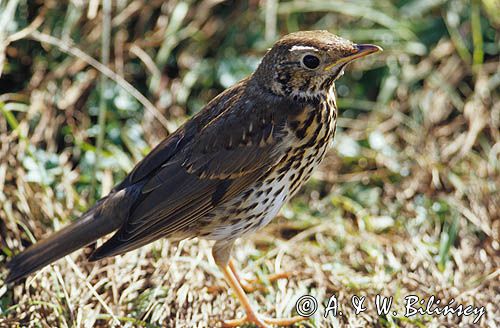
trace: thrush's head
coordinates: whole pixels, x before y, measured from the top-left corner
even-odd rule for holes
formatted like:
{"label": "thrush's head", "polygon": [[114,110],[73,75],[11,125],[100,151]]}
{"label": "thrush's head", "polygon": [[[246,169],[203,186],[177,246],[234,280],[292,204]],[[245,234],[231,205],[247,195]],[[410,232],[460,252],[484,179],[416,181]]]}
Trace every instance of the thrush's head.
{"label": "thrush's head", "polygon": [[280,39],[265,55],[254,76],[259,83],[275,94],[293,97],[297,99],[309,99],[329,91],[336,79],[342,76],[345,67],[353,60],[381,50],[378,46],[366,44],[356,44],[325,31],[304,31],[289,34]]}

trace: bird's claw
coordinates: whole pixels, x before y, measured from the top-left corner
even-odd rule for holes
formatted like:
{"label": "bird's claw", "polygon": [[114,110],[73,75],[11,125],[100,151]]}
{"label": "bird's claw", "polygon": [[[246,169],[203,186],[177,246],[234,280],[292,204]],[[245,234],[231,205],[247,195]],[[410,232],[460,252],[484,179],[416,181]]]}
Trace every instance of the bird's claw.
{"label": "bird's claw", "polygon": [[[239,281],[243,289],[248,293],[252,293],[258,290],[262,291],[266,289],[265,285],[264,285],[262,280],[258,279],[254,279],[242,278]],[[281,279],[287,279],[292,275],[291,272],[282,272],[280,273],[272,274],[265,277],[264,281],[269,282],[271,283]]]}

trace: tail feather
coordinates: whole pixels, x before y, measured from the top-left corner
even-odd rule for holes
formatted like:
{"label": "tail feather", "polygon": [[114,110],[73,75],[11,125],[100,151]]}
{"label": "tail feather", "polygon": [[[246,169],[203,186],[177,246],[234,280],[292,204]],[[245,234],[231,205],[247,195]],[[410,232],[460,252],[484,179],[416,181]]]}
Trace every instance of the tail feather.
{"label": "tail feather", "polygon": [[47,238],[31,246],[27,249],[13,258],[7,265],[9,269],[9,273],[6,280],[7,283],[16,281],[67,255],[80,248],[88,245],[100,238],[118,229],[123,222],[117,218],[111,218],[100,215],[99,205],[92,209],[85,214],[78,220]]}

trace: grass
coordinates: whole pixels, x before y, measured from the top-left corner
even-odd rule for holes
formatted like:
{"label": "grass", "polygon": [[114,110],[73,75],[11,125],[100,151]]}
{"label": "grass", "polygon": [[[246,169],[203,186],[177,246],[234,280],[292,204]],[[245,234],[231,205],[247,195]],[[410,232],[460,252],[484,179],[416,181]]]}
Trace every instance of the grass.
{"label": "grass", "polygon": [[[100,1],[38,2],[0,0],[0,281],[7,274],[3,264],[14,254],[77,217],[101,195],[106,194],[157,143],[222,90],[252,72],[264,52],[279,35],[296,30],[327,29],[352,40],[380,44],[385,51],[353,65],[337,85],[341,115],[336,139],[324,162],[304,188],[268,227],[238,244],[234,254],[246,277],[259,277],[264,288],[252,294],[253,300],[267,316],[293,315],[296,299],[305,294],[315,295],[324,305],[331,295],[337,295],[343,316],[324,318],[321,310],[304,325],[312,327],[363,326],[392,327],[468,326],[473,318],[431,315],[403,317],[404,297],[411,294],[485,307],[486,313],[478,325],[491,328],[500,325],[499,297],[500,135],[498,1],[270,1],[264,2],[176,1],[114,1],[108,18]],[[15,286],[0,285],[0,326],[59,327],[215,327],[221,319],[241,314],[238,302],[228,293],[210,254],[210,243],[200,239],[172,245],[165,239],[123,256],[89,265],[84,258],[91,250],[78,251]],[[349,305],[352,295],[365,295],[371,302],[376,295],[393,296],[397,315],[378,316],[373,306],[357,316]],[[270,283],[265,275],[276,272],[293,272],[291,279]]]}

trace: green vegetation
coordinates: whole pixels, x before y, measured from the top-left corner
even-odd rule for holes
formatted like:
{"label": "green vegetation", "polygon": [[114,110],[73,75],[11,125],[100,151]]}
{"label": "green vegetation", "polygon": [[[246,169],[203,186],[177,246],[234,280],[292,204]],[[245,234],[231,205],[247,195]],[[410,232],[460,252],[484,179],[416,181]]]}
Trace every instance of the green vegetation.
{"label": "green vegetation", "polygon": [[[421,316],[406,318],[401,314],[405,295],[434,296],[442,300],[487,307],[480,326],[500,326],[498,302],[500,263],[500,117],[499,84],[500,2],[496,0],[324,1],[158,1],[124,0],[54,1],[0,0],[0,282],[7,275],[3,264],[17,251],[77,217],[100,196],[106,194],[149,150],[217,94],[254,70],[266,49],[282,34],[298,30],[325,29],[354,41],[381,45],[385,52],[353,64],[336,86],[341,114],[336,139],[322,166],[302,191],[266,229],[237,245],[236,256],[246,275],[262,279],[265,289],[253,293],[253,299],[268,316],[287,316],[294,312],[294,303],[300,295],[311,294],[326,302],[331,294],[338,295],[344,316],[324,319],[320,311],[306,324],[312,327],[357,326],[400,327],[454,326],[471,322],[472,318]],[[215,327],[218,320],[239,314],[237,302],[226,292],[205,240],[195,240],[173,245],[165,240],[117,258],[89,264],[84,261],[90,250],[76,253],[13,287],[0,284],[0,326],[59,327],[125,326],[168,327]],[[374,297],[377,293],[394,296],[399,315],[378,317],[373,307],[356,316],[348,305],[353,294]],[[269,283],[264,275],[279,271],[293,272],[290,280]]]}

